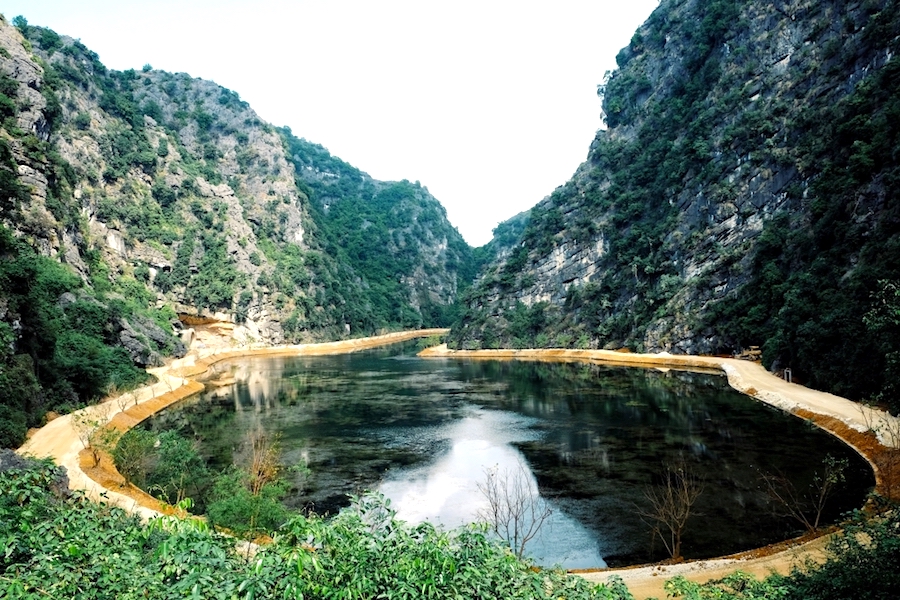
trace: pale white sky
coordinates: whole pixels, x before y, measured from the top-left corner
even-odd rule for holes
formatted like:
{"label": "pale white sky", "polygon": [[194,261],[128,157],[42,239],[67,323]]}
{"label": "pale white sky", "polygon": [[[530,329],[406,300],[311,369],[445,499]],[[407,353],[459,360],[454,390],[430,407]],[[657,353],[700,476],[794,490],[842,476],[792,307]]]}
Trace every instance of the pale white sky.
{"label": "pale white sky", "polygon": [[538,2],[507,0],[146,0],[0,0],[0,11],[9,19],[21,14],[30,22],[82,40],[110,68],[122,70],[144,65],[214,81],[239,93],[263,119],[328,148],[330,152],[378,179],[420,181],[444,204],[450,220],[472,246],[487,243],[496,224],[530,207],[568,180],[584,158],[601,120],[596,88],[606,71],[615,68],[615,56],[659,2],[655,0],[558,0]]}

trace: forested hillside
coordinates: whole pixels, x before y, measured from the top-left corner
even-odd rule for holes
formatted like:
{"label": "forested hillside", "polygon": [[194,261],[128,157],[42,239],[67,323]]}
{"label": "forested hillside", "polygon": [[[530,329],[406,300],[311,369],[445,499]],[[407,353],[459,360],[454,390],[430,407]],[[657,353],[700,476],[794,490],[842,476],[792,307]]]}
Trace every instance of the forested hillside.
{"label": "forested hillside", "polygon": [[877,397],[895,403],[894,382],[900,374],[897,283],[900,279],[900,111],[900,14],[894,0],[837,1],[664,0],[617,58],[619,66],[600,87],[606,122],[574,177],[531,210],[523,233],[509,251],[489,265],[466,298],[466,310],[454,330],[452,344],[458,347],[536,346],[599,347],[683,353],[732,353],[760,345],[765,364],[775,370],[791,366],[795,379],[859,399]]}
{"label": "forested hillside", "polygon": [[[112,71],[81,42],[0,14],[0,491],[0,598],[376,598],[632,598],[620,579],[596,586],[561,570],[537,568],[489,536],[487,523],[452,529],[400,521],[383,496],[363,494],[336,515],[290,514],[279,500],[287,484],[261,428],[247,439],[255,481],[235,469],[211,476],[191,439],[139,430],[101,442],[127,478],[157,460],[148,488],[188,507],[185,481],[213,488],[213,502],[247,516],[245,533],[268,531],[272,539],[250,551],[212,526],[229,522],[211,509],[209,521],[163,517],[149,522],[70,490],[64,469],[9,452],[52,411],[66,411],[149,380],[146,369],[187,351],[181,335],[188,321],[223,320],[235,323],[235,343],[281,343],[343,338],[454,322],[450,346],[472,348],[547,346],[729,354],[760,345],[767,367],[792,369],[796,380],[858,399],[873,399],[900,409],[900,57],[900,0],[662,0],[600,86],[605,121],[576,175],[531,210],[498,225],[492,243],[472,250],[448,222],[443,208],[420,182],[381,182],[330,154],[325,148],[263,121],[236,93],[208,81],[152,69]],[[852,514],[830,538],[827,558],[761,581],[741,572],[700,585],[679,576],[665,584],[671,598],[893,598],[898,587],[898,511],[873,493],[865,510]],[[819,510],[842,475],[814,475]],[[747,501],[749,487],[720,487],[711,491]],[[806,503],[799,495],[784,504],[790,513]],[[575,456],[564,448],[546,464]],[[705,426],[731,438],[707,417]]]}
{"label": "forested hillside", "polygon": [[179,317],[233,321],[245,342],[281,343],[369,335],[387,330],[449,324],[458,291],[471,283],[475,273],[472,251],[446,219],[444,208],[419,183],[377,181],[318,146],[264,122],[236,93],[208,81],[151,69],[120,72],[107,69],[83,43],[18,18],[0,22],[0,228],[0,430],[0,446],[19,444],[27,426],[39,425],[46,410],[79,406],[115,388],[131,387],[147,378],[140,368],[162,364],[164,357],[184,354]]}

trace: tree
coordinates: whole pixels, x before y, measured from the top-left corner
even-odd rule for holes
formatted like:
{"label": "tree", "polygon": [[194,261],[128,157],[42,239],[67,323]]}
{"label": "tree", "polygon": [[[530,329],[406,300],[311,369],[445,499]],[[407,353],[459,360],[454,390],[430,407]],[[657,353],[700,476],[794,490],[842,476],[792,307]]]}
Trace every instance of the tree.
{"label": "tree", "polygon": [[680,560],[683,534],[695,503],[702,491],[702,484],[683,459],[676,463],[667,465],[660,484],[647,487],[644,491],[644,496],[649,504],[649,508],[639,508],[638,513],[651,526],[654,537],[659,537],[672,559]]}
{"label": "tree", "polygon": [[205,510],[207,491],[211,484],[211,475],[193,440],[180,436],[176,431],[167,431],[159,434],[155,450],[155,461],[152,469],[147,478],[148,491],[172,505],[178,504],[190,497],[199,510]]}
{"label": "tree", "polygon": [[817,530],[829,499],[837,487],[844,482],[848,461],[828,455],[823,461],[823,472],[815,474],[811,483],[805,491],[798,490],[794,483],[783,474],[762,474],[762,479],[769,497],[781,511],[780,515],[790,517],[798,521],[810,532]]}
{"label": "tree", "polygon": [[72,423],[77,436],[84,449],[90,449],[95,467],[99,464],[102,450],[105,446],[105,439],[101,439],[101,431],[108,421],[110,405],[105,403],[88,407],[72,415]]}
{"label": "tree", "polygon": [[245,435],[236,457],[236,462],[247,473],[250,491],[254,495],[258,495],[263,487],[278,480],[281,469],[278,459],[280,449],[278,437],[269,435],[259,423],[257,426],[249,430]]}
{"label": "tree", "polygon": [[552,515],[552,510],[531,481],[531,477],[524,464],[519,463],[515,469],[506,469],[500,471],[498,465],[485,469],[485,480],[476,485],[488,503],[488,507],[479,513],[479,517],[487,522],[493,532],[506,542],[519,559],[523,557],[527,545],[539,532],[544,523]]}
{"label": "tree", "polygon": [[273,532],[288,520],[290,512],[281,502],[289,489],[288,483],[280,479],[261,486],[256,494],[251,492],[252,482],[245,471],[233,468],[218,476],[213,484],[212,499],[207,510],[207,516],[212,524],[225,527],[238,535],[254,535]]}
{"label": "tree", "polygon": [[870,309],[863,317],[863,321],[872,338],[871,343],[884,357],[883,385],[874,400],[886,403],[895,415],[900,409],[900,404],[897,399],[900,388],[897,383],[900,378],[900,322],[900,286],[894,281],[880,280],[878,284],[878,291],[872,295],[873,303]]}
{"label": "tree", "polygon": [[126,485],[133,483],[140,487],[144,485],[153,460],[153,449],[157,439],[153,432],[138,428],[129,431],[119,438],[112,452],[115,465],[120,474],[124,477]]}
{"label": "tree", "polygon": [[281,466],[278,460],[279,450],[278,437],[270,435],[258,424],[247,432],[235,456],[235,467],[218,476],[213,484],[212,497],[207,513],[212,523],[229,528],[237,534],[254,534],[271,532],[287,520],[289,513],[281,501],[290,489],[289,483],[281,477]]}

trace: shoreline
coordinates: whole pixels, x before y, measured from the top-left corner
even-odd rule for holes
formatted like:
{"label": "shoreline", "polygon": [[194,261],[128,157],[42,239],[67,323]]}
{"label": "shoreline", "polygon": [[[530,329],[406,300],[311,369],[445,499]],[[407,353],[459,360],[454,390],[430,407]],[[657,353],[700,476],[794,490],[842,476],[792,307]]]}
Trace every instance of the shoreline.
{"label": "shoreline", "polygon": [[144,519],[176,513],[174,508],[166,505],[133,485],[125,485],[124,478],[117,471],[110,456],[101,450],[99,464],[94,466],[90,451],[81,442],[75,430],[74,418],[85,418],[103,422],[101,426],[123,433],[160,411],[180,401],[203,391],[205,386],[191,378],[204,373],[211,365],[229,359],[256,356],[291,356],[344,354],[424,337],[446,334],[447,329],[425,329],[331,342],[276,346],[254,345],[235,347],[206,348],[192,351],[182,358],[173,360],[165,366],[146,370],[157,378],[157,382],[56,418],[34,432],[16,452],[38,458],[52,458],[57,465],[67,467],[70,490],[82,490],[89,499],[117,506]]}
{"label": "shoreline", "polygon": [[[89,451],[81,445],[72,420],[78,415],[104,420],[104,427],[124,432],[171,405],[206,389],[192,378],[206,372],[211,365],[228,359],[255,356],[290,356],[344,354],[413,339],[445,334],[447,329],[428,329],[316,344],[204,349],[191,352],[163,367],[147,370],[160,381],[58,418],[36,431],[17,452],[43,458],[49,457],[69,471],[69,488],[81,490],[91,499],[116,505],[145,519],[176,512],[137,487],[127,486],[108,455],[102,454],[99,466],[93,466]],[[555,362],[583,362],[616,366],[674,369],[724,373],[731,388],[815,424],[857,451],[873,468],[877,490],[884,494],[900,487],[897,482],[885,481],[879,466],[879,457],[897,449],[898,438],[884,433],[897,431],[897,418],[840,397],[787,382],[769,373],[758,363],[730,358],[667,354],[636,354],[602,350],[535,349],[454,351],[443,345],[423,350],[417,356],[434,359],[527,360]],[[622,578],[635,598],[665,597],[663,582],[679,574],[698,582],[721,578],[739,569],[762,578],[774,570],[785,574],[807,559],[823,561],[830,532],[811,539],[804,537],[771,546],[783,548],[767,553],[763,547],[724,557],[672,564],[641,565],[612,569],[582,570],[573,573],[599,584],[614,576]],[[882,435],[877,440],[873,429]]]}
{"label": "shoreline", "polygon": [[[435,359],[516,360],[556,362],[582,362],[615,366],[672,369],[724,373],[731,387],[737,391],[816,425],[853,449],[868,462],[874,473],[877,491],[884,496],[897,495],[900,482],[886,480],[880,466],[884,460],[895,460],[898,443],[898,418],[844,398],[788,382],[768,372],[761,364],[740,359],[706,356],[626,353],[604,350],[527,349],[473,350],[450,350],[443,345],[420,351],[419,357]],[[636,599],[666,597],[663,582],[679,575],[699,583],[721,578],[738,570],[762,578],[774,572],[788,574],[793,567],[802,567],[808,559],[821,563],[826,558],[828,541],[836,533],[833,529],[812,538],[805,536],[727,556],[668,564],[661,563],[595,570],[579,570],[575,573],[592,582],[604,583],[615,575],[622,579]]]}

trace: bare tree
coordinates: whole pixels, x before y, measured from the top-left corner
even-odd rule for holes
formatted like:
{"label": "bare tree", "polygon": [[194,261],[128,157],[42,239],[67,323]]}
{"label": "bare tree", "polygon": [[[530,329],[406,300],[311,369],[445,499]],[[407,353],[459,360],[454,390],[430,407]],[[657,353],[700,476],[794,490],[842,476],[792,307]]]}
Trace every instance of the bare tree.
{"label": "bare tree", "polygon": [[278,436],[269,435],[258,422],[255,427],[249,429],[245,435],[237,454],[236,462],[242,466],[249,478],[250,491],[254,495],[258,495],[265,485],[278,480],[281,467],[278,461],[280,445]]}
{"label": "bare tree", "polygon": [[638,507],[638,513],[647,524],[651,526],[653,535],[661,540],[672,559],[680,559],[682,539],[688,520],[692,514],[693,506],[702,492],[702,484],[683,459],[676,463],[667,465],[660,484],[648,486],[644,491],[644,496],[648,504],[648,508]]}
{"label": "bare tree", "polygon": [[812,481],[806,490],[799,490],[792,481],[781,473],[776,475],[766,474],[761,475],[769,497],[781,510],[780,515],[790,517],[798,521],[810,532],[817,530],[828,501],[837,487],[844,482],[848,461],[828,455],[823,462],[823,472],[815,474]]}
{"label": "bare tree", "polygon": [[125,393],[120,393],[116,392],[112,392],[112,395],[115,395],[115,402],[120,412],[125,412],[131,399],[130,396],[132,395]]}
{"label": "bare tree", "polygon": [[109,420],[110,404],[98,404],[86,408],[73,415],[72,420],[73,427],[79,440],[84,448],[91,450],[94,466],[98,465],[100,461],[100,452],[106,446],[105,439],[101,439],[99,434]]}
{"label": "bare tree", "polygon": [[505,541],[520,559],[524,556],[527,544],[535,537],[553,511],[532,484],[530,474],[521,462],[516,469],[500,471],[498,466],[485,469],[485,480],[476,485],[488,503],[488,507],[479,513],[479,517],[488,523],[492,531]]}

